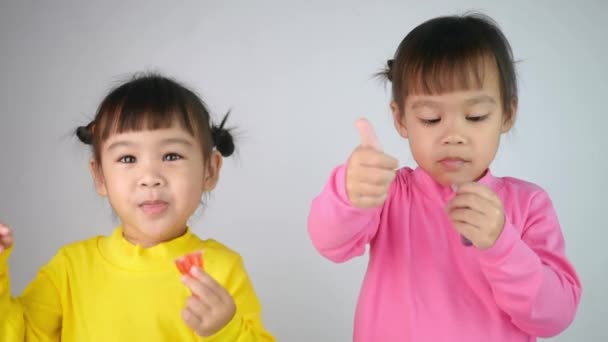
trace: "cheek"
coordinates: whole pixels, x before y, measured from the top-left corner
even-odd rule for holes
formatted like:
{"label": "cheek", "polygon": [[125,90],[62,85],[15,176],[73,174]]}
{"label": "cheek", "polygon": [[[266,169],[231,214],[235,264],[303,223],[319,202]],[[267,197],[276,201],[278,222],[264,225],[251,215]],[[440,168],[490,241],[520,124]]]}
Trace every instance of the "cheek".
{"label": "cheek", "polygon": [[411,130],[407,131],[409,132],[408,140],[409,138],[410,145],[414,153],[427,153],[433,149],[434,143],[436,140],[435,134],[432,130],[428,129],[424,129],[420,127],[413,126]]}
{"label": "cheek", "polygon": [[132,183],[131,179],[129,174],[125,172],[117,172],[111,168],[107,168],[104,172],[104,178],[106,187],[110,195],[115,194],[122,194],[126,192],[128,193],[132,187],[130,184]]}
{"label": "cheek", "polygon": [[191,196],[195,196],[196,193],[201,191],[203,180],[203,169],[196,168],[186,168],[172,175],[172,180],[173,188],[182,194],[186,194],[190,198]]}
{"label": "cheek", "polygon": [[489,157],[493,156],[496,152],[498,148],[500,140],[500,133],[492,131],[488,131],[483,135],[479,135],[477,140],[476,145],[480,153],[485,155]]}
{"label": "cheek", "polygon": [[433,144],[422,139],[409,139],[410,149],[412,155],[417,164],[421,166],[428,166],[429,162],[433,161]]}

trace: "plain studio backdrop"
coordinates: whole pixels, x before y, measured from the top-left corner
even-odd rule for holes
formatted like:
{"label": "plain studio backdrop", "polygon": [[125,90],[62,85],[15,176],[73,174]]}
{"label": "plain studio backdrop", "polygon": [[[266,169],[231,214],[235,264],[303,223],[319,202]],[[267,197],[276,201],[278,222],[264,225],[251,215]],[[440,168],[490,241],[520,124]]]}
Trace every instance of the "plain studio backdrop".
{"label": "plain studio backdrop", "polygon": [[608,341],[608,259],[606,215],[607,141],[601,136],[608,124],[606,116],[608,35],[608,2],[600,1],[461,1],[457,4],[437,1],[245,1],[143,2],[3,1],[0,9],[0,219],[14,227],[17,242],[9,263],[13,294],[19,294],[39,269],[66,243],[110,232],[117,223],[105,199],[96,196],[87,166],[90,151],[71,134],[78,125],[89,123],[104,93],[135,71],[160,71],[194,88],[209,106],[216,120],[232,108],[231,124],[239,126],[238,157],[226,159],[219,184],[205,208],[192,221],[193,231],[203,237],[214,237],[242,254],[263,306],[265,323],[279,341],[351,341],[354,311],[368,256],[338,265],[322,258],[312,247],[305,228],[310,202],[321,189],[334,166],[344,162],[358,142],[354,121],[362,115],[370,118],[387,152],[399,158],[402,165],[415,166],[406,142],[400,139],[391,123],[388,89],[372,77],[392,55],[406,33],[430,17],[479,10],[495,18],[509,38],[519,63],[520,104],[516,129],[503,138],[499,154],[492,167],[495,175],[519,177],[543,186],[552,197],[566,238],[567,253],[582,278],[583,296],[576,320],[566,332],[551,341]]}

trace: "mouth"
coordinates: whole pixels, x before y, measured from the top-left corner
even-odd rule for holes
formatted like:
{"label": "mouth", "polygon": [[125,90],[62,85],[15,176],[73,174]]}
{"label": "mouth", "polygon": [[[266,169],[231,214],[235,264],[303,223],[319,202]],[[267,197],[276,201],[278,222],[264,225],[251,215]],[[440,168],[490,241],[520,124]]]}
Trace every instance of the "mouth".
{"label": "mouth", "polygon": [[163,213],[168,207],[169,206],[168,202],[167,202],[160,200],[151,200],[149,201],[145,201],[139,204],[139,206],[145,214],[153,216]]}
{"label": "mouth", "polygon": [[447,157],[440,160],[439,159],[439,164],[443,166],[446,170],[451,171],[457,171],[462,168],[465,164],[469,163],[469,161],[465,159],[457,157]]}

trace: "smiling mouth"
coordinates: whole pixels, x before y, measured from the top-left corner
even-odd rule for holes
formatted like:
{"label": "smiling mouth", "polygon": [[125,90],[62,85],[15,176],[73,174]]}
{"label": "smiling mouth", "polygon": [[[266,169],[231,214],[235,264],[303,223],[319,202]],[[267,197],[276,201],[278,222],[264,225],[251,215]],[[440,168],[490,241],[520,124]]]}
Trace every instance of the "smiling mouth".
{"label": "smiling mouth", "polygon": [[153,201],[146,201],[142,202],[139,206],[145,214],[153,216],[163,213],[168,207],[169,205],[167,202],[159,200],[155,200]]}

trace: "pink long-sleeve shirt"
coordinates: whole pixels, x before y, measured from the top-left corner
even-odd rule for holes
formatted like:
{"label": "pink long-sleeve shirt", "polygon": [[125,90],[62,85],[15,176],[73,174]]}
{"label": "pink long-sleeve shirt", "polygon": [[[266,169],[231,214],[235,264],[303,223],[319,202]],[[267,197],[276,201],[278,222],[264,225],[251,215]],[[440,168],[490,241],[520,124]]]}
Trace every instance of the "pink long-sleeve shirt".
{"label": "pink long-sleeve shirt", "polygon": [[496,243],[490,249],[480,250],[473,246],[464,246],[459,235],[450,222],[444,207],[454,194],[450,187],[441,186],[422,169],[403,168],[399,170],[383,206],[371,209],[359,209],[351,205],[346,194],[344,165],[334,170],[328,183],[313,201],[308,221],[308,231],[314,245],[326,258],[339,263],[364,254],[366,245],[370,245],[369,263],[360,293],[354,323],[354,342],[433,341],[527,342],[560,333],[572,322],[581,296],[581,285],[575,270],[565,255],[564,240],[556,214],[547,193],[535,185],[518,179],[493,177],[489,170],[479,181],[492,189],[502,201],[505,214],[505,225]]}

